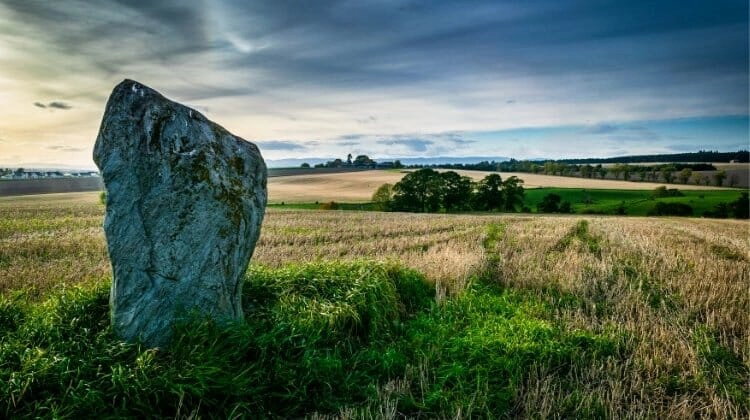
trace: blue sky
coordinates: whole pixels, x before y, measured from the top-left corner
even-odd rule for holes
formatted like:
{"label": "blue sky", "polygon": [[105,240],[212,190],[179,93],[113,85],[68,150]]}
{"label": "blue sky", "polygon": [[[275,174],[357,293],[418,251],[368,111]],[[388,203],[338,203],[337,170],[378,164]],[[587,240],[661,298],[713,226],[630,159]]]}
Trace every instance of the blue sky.
{"label": "blue sky", "polygon": [[522,158],[602,157],[635,154],[748,148],[748,1],[580,1],[538,0],[516,1],[268,1],[213,0],[182,1],[74,0],[0,0],[0,105],[4,111],[0,124],[0,166],[61,165],[93,166],[91,152],[105,103],[113,86],[126,77],[140,81],[171,98],[194,107],[239,136],[258,143],[265,158],[334,157],[365,153],[377,158],[416,156],[507,156]]}

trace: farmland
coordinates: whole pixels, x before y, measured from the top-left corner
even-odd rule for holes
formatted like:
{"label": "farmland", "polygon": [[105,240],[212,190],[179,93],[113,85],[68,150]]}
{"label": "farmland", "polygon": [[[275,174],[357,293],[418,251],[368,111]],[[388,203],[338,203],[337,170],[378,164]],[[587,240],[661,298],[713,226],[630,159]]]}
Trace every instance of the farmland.
{"label": "farmland", "polygon": [[[270,178],[268,182],[270,203],[279,203],[283,200],[287,203],[321,201],[361,202],[369,201],[376,188],[384,183],[397,183],[405,174],[400,171],[384,171],[375,170],[358,172],[300,176],[286,176]],[[620,189],[650,191],[664,183],[636,182],[580,178],[522,173],[500,173],[503,179],[516,176],[524,180],[524,187],[529,189],[546,187],[561,188],[596,189]],[[455,171],[461,175],[469,177],[479,181],[490,173],[481,171]],[[690,184],[673,186],[682,190],[701,191],[715,190],[717,187],[698,186]]]}
{"label": "farmland", "polygon": [[107,286],[111,277],[101,225],[103,210],[94,193],[0,199],[0,366],[0,414],[74,417],[82,414],[229,417],[237,415],[375,417],[396,415],[438,417],[531,417],[558,416],[603,418],[746,418],[750,412],[748,393],[750,310],[750,247],[747,221],[635,217],[413,214],[269,209],[244,287],[247,324],[224,330],[202,323],[185,328],[169,354],[120,343],[110,335],[107,318]]}

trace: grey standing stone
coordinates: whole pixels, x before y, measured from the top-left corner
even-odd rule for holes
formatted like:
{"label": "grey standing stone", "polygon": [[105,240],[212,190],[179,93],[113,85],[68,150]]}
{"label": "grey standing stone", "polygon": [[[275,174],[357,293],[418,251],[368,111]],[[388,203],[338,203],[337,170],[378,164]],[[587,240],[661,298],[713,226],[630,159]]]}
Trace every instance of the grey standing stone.
{"label": "grey standing stone", "polygon": [[267,199],[267,170],[258,148],[253,144],[233,135],[195,110],[169,100],[154,90],[135,81],[125,80],[115,87],[108,101],[94,149],[94,160],[100,169],[107,192],[107,202],[104,226],[113,273],[110,303],[114,332],[123,339],[133,341],[140,338],[148,346],[164,346],[169,343],[173,325],[182,317],[195,314],[221,321],[242,319],[241,292],[243,277],[259,235]]}

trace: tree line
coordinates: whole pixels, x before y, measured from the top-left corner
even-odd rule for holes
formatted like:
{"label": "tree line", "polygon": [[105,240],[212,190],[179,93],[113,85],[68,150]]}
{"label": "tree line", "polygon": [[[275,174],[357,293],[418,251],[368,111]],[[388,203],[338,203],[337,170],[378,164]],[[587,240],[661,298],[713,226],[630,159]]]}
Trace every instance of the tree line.
{"label": "tree line", "polygon": [[397,184],[383,184],[374,193],[372,199],[377,209],[385,211],[425,212],[484,211],[501,211],[512,212],[519,211],[523,205],[524,191],[523,182],[520,178],[513,176],[503,181],[499,174],[489,174],[478,183],[466,176],[462,176],[453,171],[439,172],[429,168],[424,168],[407,174]]}
{"label": "tree line", "polygon": [[[505,162],[484,161],[474,164],[453,164],[439,165],[438,167],[446,169],[509,172],[516,172],[588,178],[593,179],[613,178],[617,180],[658,182],[687,184],[724,186],[735,187],[740,180],[736,174],[728,175],[725,170],[717,170],[712,164],[704,163],[675,163],[651,165],[632,165],[620,163],[609,166],[585,164],[571,164],[558,161],[537,162],[531,161],[519,161],[513,159]],[[710,176],[699,171],[715,171]]]}

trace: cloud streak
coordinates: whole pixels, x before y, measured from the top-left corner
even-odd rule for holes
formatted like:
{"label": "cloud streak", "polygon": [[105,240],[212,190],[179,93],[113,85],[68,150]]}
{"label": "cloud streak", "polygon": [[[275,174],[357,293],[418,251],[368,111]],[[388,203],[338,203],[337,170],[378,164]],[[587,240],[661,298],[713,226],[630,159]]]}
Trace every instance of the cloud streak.
{"label": "cloud streak", "polygon": [[37,101],[33,103],[34,106],[39,108],[43,108],[43,109],[47,108],[63,110],[68,110],[72,108],[73,107],[69,104],[65,102],[61,101],[53,101],[46,104]]}

